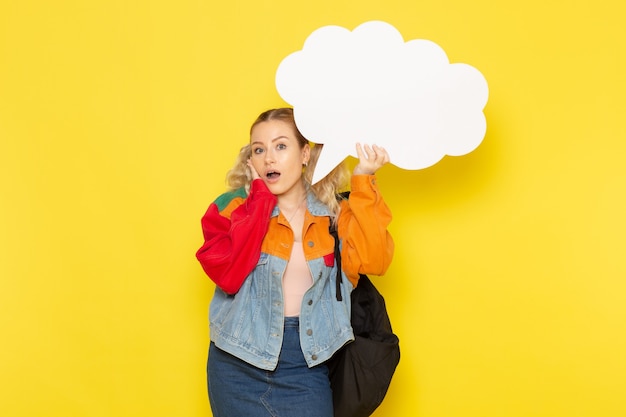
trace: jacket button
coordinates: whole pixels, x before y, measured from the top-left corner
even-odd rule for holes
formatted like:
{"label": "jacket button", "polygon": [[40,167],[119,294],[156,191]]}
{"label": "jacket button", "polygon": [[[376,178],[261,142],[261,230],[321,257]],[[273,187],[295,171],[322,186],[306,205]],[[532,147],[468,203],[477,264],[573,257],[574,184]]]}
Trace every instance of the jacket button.
{"label": "jacket button", "polygon": [[314,246],[314,242],[312,241],[308,241],[308,243],[307,243],[309,247],[313,247]]}
{"label": "jacket button", "polygon": [[310,329],[308,329],[306,333],[309,337],[310,336],[313,334],[313,331]]}
{"label": "jacket button", "polygon": [[312,355],[312,358],[311,356],[312,360],[317,360],[317,355],[313,354],[315,355]]}
{"label": "jacket button", "polygon": [[310,306],[311,304],[312,306],[313,301],[312,300],[308,300],[307,304]]}

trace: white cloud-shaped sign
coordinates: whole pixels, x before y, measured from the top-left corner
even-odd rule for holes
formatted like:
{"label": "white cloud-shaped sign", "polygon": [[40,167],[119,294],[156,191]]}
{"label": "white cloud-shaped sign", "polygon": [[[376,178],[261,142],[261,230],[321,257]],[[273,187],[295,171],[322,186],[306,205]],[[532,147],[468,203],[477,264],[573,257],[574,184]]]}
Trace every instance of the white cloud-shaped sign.
{"label": "white cloud-shaped sign", "polygon": [[296,124],[303,135],[314,143],[323,143],[324,147],[315,171],[313,182],[319,181],[349,155],[356,156],[355,142],[381,145],[387,149],[392,163],[400,168],[412,170],[426,168],[436,163],[446,155],[457,156],[469,153],[481,143],[486,131],[486,121],[483,112],[488,96],[487,82],[478,70],[469,65],[461,63],[450,64],[446,54],[439,46],[431,41],[418,39],[405,42],[400,33],[392,26],[382,21],[370,21],[352,30],[337,26],[320,27],[308,36],[302,49],[287,56],[279,65],[276,75],[276,87],[281,97],[294,108]]}

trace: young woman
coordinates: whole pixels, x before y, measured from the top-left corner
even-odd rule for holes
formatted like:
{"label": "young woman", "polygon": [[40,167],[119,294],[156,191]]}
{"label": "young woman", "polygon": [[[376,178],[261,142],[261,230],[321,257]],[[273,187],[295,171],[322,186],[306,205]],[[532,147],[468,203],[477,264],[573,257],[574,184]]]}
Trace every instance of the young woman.
{"label": "young woman", "polygon": [[[393,241],[386,229],[392,217],[376,185],[375,172],[390,160],[387,153],[382,147],[357,145],[358,162],[351,178],[351,194],[347,200],[337,201],[336,194],[348,177],[343,166],[336,168],[323,180],[311,187],[310,181],[321,146],[313,146],[298,132],[290,107],[265,111],[252,125],[249,144],[242,149],[238,161],[227,177],[231,190],[213,201],[201,221],[205,242],[197,253],[197,257],[206,273],[217,285],[210,307],[210,346],[207,370],[210,402],[214,417],[274,416],[283,417],[329,417],[333,415],[332,396],[325,362],[339,349],[354,338],[350,324],[350,292],[358,282],[359,273],[382,275],[389,266],[393,252]],[[343,303],[336,300],[334,240],[328,231],[332,221],[336,224],[341,244],[343,283],[342,287]]]}

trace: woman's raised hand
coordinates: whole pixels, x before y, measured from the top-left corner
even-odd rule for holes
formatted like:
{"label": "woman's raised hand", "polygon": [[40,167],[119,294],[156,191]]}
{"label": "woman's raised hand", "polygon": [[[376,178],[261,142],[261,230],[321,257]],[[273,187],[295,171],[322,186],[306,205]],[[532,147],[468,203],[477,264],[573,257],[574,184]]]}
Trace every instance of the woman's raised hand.
{"label": "woman's raised hand", "polygon": [[356,147],[357,155],[359,160],[358,164],[354,167],[353,175],[372,175],[380,168],[384,165],[389,162],[389,155],[385,149],[376,145],[369,146],[367,144],[363,146],[357,142]]}
{"label": "woman's raised hand", "polygon": [[259,179],[260,177],[260,176],[257,171],[252,164],[250,159],[247,160],[247,165],[251,173],[252,180]]}

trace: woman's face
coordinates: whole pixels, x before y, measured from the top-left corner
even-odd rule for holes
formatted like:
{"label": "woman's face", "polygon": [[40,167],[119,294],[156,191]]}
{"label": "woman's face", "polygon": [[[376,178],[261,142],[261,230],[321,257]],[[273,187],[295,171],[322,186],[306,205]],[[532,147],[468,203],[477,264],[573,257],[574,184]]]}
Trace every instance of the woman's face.
{"label": "woman's face", "polygon": [[303,163],[308,162],[310,154],[309,146],[300,147],[292,125],[286,122],[278,120],[270,120],[257,124],[251,131],[251,162],[253,167],[274,195],[281,196],[286,196],[293,194],[297,197],[302,195],[304,185],[301,180]]}

